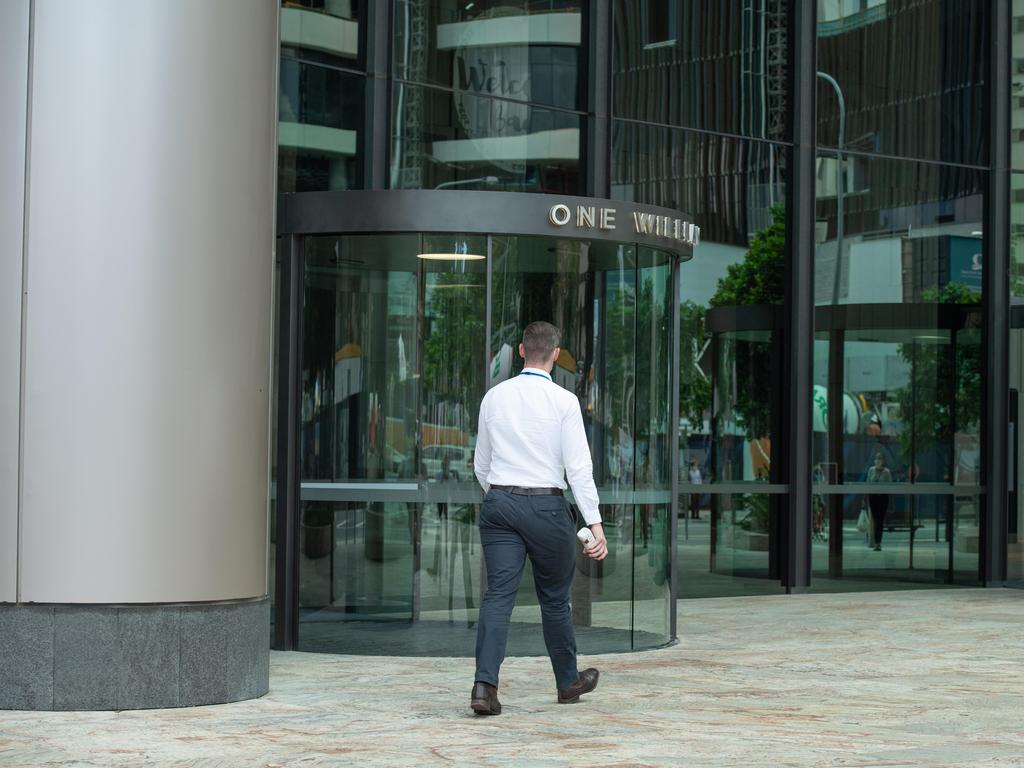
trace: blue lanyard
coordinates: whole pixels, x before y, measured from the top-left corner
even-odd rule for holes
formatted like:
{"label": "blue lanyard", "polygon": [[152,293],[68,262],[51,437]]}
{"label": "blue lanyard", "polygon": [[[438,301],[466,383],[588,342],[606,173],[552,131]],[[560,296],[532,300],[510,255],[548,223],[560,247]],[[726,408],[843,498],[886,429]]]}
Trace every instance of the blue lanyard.
{"label": "blue lanyard", "polygon": [[536,376],[546,380],[547,381],[552,381],[548,377],[542,374],[529,371],[523,371],[518,375],[525,375]]}

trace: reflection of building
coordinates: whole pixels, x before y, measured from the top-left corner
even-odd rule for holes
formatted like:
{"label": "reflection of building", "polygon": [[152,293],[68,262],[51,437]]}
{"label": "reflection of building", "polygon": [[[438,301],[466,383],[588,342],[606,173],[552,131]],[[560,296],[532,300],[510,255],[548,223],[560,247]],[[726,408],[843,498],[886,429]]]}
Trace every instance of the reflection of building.
{"label": "reflection of building", "polygon": [[362,362],[361,349],[358,344],[350,342],[341,347],[335,354],[334,387],[334,403],[340,403],[349,397],[361,391]]}
{"label": "reflection of building", "polygon": [[[572,602],[583,650],[654,647],[678,635],[674,598],[891,587],[1003,583],[1024,578],[1024,497],[1019,494],[1024,337],[1022,114],[1023,4],[961,0],[716,0],[709,2],[534,0],[289,0],[277,8],[231,0],[201,6],[160,0],[117,8],[11,0],[0,5],[4,142],[0,150],[0,594],[0,624],[22,628],[1,638],[0,706],[46,707],[76,698],[29,694],[18,671],[71,665],[103,707],[168,706],[250,697],[266,690],[268,494],[274,646],[319,651],[469,655],[482,586],[476,523],[482,496],[470,473],[479,403],[488,387],[520,372],[516,346],[527,321],[549,318],[565,332],[554,381],[578,394],[613,544],[612,557],[579,576]],[[884,553],[864,549],[855,528],[870,463],[881,452],[893,483],[869,489],[892,500]],[[700,245],[635,228],[632,213],[700,226]],[[536,651],[536,605],[524,589],[513,635],[519,651]],[[97,640],[89,655],[34,656],[72,629]],[[615,212],[609,221],[551,223],[554,205]],[[130,676],[135,660],[160,672],[146,690],[105,685]],[[702,520],[677,519],[680,499],[698,494]],[[697,458],[704,482],[696,490],[679,468]],[[119,634],[117,622],[138,622],[140,635]]]}
{"label": "reflection of building", "polygon": [[570,391],[577,392],[577,383],[579,379],[579,375],[577,371],[577,361],[569,351],[563,348],[555,363],[552,373],[553,381],[557,384]]}

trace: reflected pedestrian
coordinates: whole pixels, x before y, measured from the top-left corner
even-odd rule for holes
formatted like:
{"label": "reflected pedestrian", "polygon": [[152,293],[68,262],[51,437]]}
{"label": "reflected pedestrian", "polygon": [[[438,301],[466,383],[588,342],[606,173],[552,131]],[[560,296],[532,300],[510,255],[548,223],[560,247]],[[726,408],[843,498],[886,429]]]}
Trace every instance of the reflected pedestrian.
{"label": "reflected pedestrian", "polygon": [[[884,524],[889,502],[889,494],[871,493],[868,497],[869,506],[872,516],[874,536],[874,551],[880,551]],[[876,452],[873,466],[868,470],[867,483],[892,483],[891,471],[885,466],[884,458],[882,452]]]}
{"label": "reflected pedestrian", "polygon": [[525,329],[518,353],[526,360],[522,374],[492,387],[481,402],[474,469],[485,495],[479,521],[487,578],[487,590],[480,609],[476,648],[476,671],[470,706],[479,715],[496,715],[502,711],[497,695],[499,670],[505,656],[510,619],[527,556],[531,563],[541,610],[544,640],[554,673],[558,703],[571,703],[597,687],[599,672],[592,668],[579,672],[570,601],[571,586],[576,566],[576,523],[563,495],[567,478],[583,516],[596,541],[584,550],[592,559],[603,560],[609,550],[601,522],[589,448],[578,397],[552,382],[551,371],[560,351],[560,330],[546,322],[533,322]]}
{"label": "reflected pedestrian", "polygon": [[[697,463],[694,459],[690,464],[688,475],[689,481],[691,485],[702,485],[702,473]],[[699,519],[700,504],[701,492],[690,493],[690,515],[691,519]]]}

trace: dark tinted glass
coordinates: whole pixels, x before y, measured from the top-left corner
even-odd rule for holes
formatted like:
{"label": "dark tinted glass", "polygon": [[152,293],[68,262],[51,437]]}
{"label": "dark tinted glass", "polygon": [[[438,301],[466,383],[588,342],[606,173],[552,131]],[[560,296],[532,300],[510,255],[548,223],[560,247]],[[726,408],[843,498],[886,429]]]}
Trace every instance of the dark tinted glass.
{"label": "dark tinted glass", "polygon": [[572,109],[581,108],[579,80],[583,21],[582,4],[579,0],[484,0],[478,3],[459,0],[400,0],[396,5],[395,30],[395,56],[397,76],[403,79],[442,86],[480,96],[493,96]]}
{"label": "dark tinted glass", "polygon": [[982,197],[987,174],[976,169],[844,154],[841,160],[835,155],[822,153],[817,160],[817,246],[815,272],[816,304],[943,303],[955,293],[980,298],[982,287]]}
{"label": "dark tinted glass", "polygon": [[281,61],[278,140],[279,149],[278,192],[295,192],[351,189],[361,186],[360,175],[365,77],[347,73],[331,67],[283,57]]}
{"label": "dark tinted glass", "polygon": [[1010,79],[1010,91],[1011,127],[1010,131],[1011,153],[1011,167],[1017,170],[1024,170],[1024,5],[1018,1],[1011,5],[1012,21],[1012,41]]}
{"label": "dark tinted glass", "polygon": [[613,114],[617,117],[773,139],[785,139],[785,116],[787,63],[786,42],[786,0],[773,0],[753,4],[739,0],[616,0],[614,23],[614,65]]}
{"label": "dark tinted glass", "polygon": [[985,74],[988,51],[989,3],[970,0],[869,0],[865,2],[820,2],[818,21],[818,141],[820,146],[841,147],[882,154],[978,164],[986,163]]}
{"label": "dark tinted glass", "polygon": [[466,94],[395,83],[391,187],[396,188],[464,188],[578,194],[582,187],[579,170],[583,119],[579,114],[542,108],[503,99],[481,98]]}
{"label": "dark tinted glass", "polygon": [[1024,173],[1012,173],[1011,178],[1010,238],[1009,243],[1010,267],[1010,290],[1013,303],[1024,304]]}
{"label": "dark tinted glass", "polygon": [[[613,154],[611,175],[613,198],[673,208],[691,214],[701,229],[701,245],[710,252],[719,243],[735,249],[732,257],[701,260],[699,256],[685,271],[692,272],[691,279],[700,280],[705,300],[713,292],[717,279],[723,275],[725,266],[744,254],[753,234],[773,224],[772,207],[784,202],[785,154],[783,148],[770,144],[614,120],[612,127]],[[766,302],[758,298],[757,304],[781,301],[781,297]],[[772,267],[773,276],[779,267]]]}
{"label": "dark tinted glass", "polygon": [[280,35],[282,50],[286,55],[292,51],[301,50],[304,57],[344,66],[357,66],[362,60],[360,25],[362,18],[360,11],[360,2],[329,0],[282,0]]}

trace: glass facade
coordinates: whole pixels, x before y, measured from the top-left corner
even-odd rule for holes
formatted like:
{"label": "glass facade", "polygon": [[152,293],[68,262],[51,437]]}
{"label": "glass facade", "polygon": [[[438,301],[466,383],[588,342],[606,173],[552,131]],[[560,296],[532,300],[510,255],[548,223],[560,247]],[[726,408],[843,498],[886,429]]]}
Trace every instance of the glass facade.
{"label": "glass facade", "polygon": [[[517,372],[516,344],[526,322],[546,318],[562,328],[565,340],[555,379],[580,397],[612,552],[603,564],[579,561],[573,608],[588,651],[651,647],[672,638],[674,598],[1024,582],[1024,494],[1020,493],[1024,371],[1024,42],[1024,0],[1013,0],[1012,42],[996,46],[997,5],[960,0],[615,0],[605,5],[566,0],[392,0],[383,14],[370,3],[310,0],[282,5],[279,191],[285,194],[353,190],[468,190],[583,196],[680,210],[701,228],[701,241],[689,263],[631,241],[624,227],[620,244],[513,232],[499,220],[474,233],[427,234],[412,223],[403,231],[304,234],[298,395],[297,628],[291,644],[299,649],[468,654],[483,584],[476,520],[481,497],[471,470],[478,404],[490,385]],[[519,595],[511,652],[539,653],[538,610],[528,577]],[[994,142],[992,72],[1008,72],[1009,150]],[[813,327],[806,370],[793,373],[795,302]],[[992,455],[994,399],[1007,398],[1009,457]],[[814,79],[814,126],[800,133],[795,79]],[[795,36],[793,19],[814,9],[814,35]],[[812,272],[800,272],[797,248],[813,239]],[[1008,367],[1008,388],[992,395],[986,377]],[[809,402],[795,402],[789,393],[796,374],[810,387]],[[1006,489],[989,487],[997,462],[1009,472]],[[480,256],[453,261],[417,259],[432,252]],[[798,455],[808,487],[795,485],[792,456]],[[992,280],[999,259],[1009,260],[1005,285]],[[1001,214],[1009,238],[989,236]],[[811,60],[814,71],[793,72],[793,62]],[[1002,305],[1010,321],[991,325]],[[793,568],[806,551],[807,573]]]}

